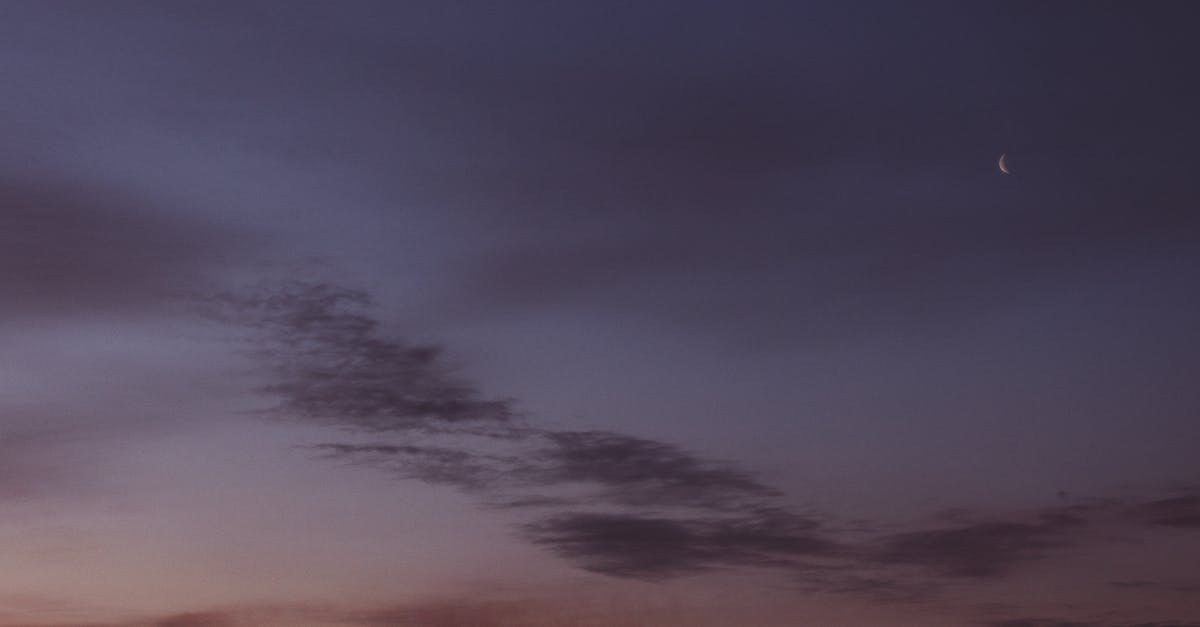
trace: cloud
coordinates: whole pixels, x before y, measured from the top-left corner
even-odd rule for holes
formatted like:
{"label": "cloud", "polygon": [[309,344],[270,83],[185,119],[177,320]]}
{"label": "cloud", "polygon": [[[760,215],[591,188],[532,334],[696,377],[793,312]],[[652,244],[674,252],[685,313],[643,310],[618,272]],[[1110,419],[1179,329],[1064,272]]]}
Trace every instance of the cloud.
{"label": "cloud", "polygon": [[372,301],[366,293],[329,284],[291,281],[267,284],[257,291],[214,296],[215,315],[249,326],[259,332],[253,339],[257,356],[272,369],[276,380],[262,390],[280,400],[275,412],[289,417],[382,433],[407,432],[458,432],[498,434],[512,428],[515,417],[508,401],[483,399],[475,389],[458,378],[443,360],[439,347],[411,344],[382,336],[378,322],[360,310]]}
{"label": "cloud", "polygon": [[586,500],[633,506],[684,506],[715,510],[735,510],[763,499],[778,497],[780,493],[731,465],[702,459],[672,444],[606,431],[558,431],[539,429],[526,425],[501,441],[454,447],[405,444],[357,444],[333,443],[314,447],[328,456],[384,466],[405,477],[472,490],[488,489],[508,507],[539,504],[525,491],[579,488],[591,488]]}
{"label": "cloud", "polygon": [[[454,487],[477,495],[483,502],[521,510],[536,509],[541,517],[520,527],[524,536],[589,569],[615,576],[657,578],[730,566],[783,564],[796,555],[829,554],[836,545],[822,536],[817,522],[779,507],[781,494],[735,466],[702,458],[672,444],[609,431],[575,431],[541,428],[514,410],[511,401],[486,400],[445,363],[438,349],[385,337],[366,309],[370,302],[366,294],[332,285],[292,281],[267,285],[243,295],[221,295],[215,300],[223,319],[251,326],[253,353],[265,363],[274,379],[261,390],[279,401],[272,413],[292,419],[333,425],[351,431],[350,441],[316,445],[320,455],[387,469],[401,477]],[[364,434],[374,440],[361,443],[352,440]]]}
{"label": "cloud", "polygon": [[655,517],[624,514],[569,513],[548,518],[525,526],[525,535],[535,543],[546,547],[594,572],[621,577],[656,579],[701,572],[717,567],[740,566],[786,566],[796,557],[829,555],[837,549],[836,545],[817,535],[812,522],[781,511],[745,513],[731,519],[690,519],[678,517]]}
{"label": "cloud", "polygon": [[[657,579],[735,566],[785,566],[798,555],[828,555],[835,552],[836,544],[824,537],[817,521],[780,509],[773,501],[779,494],[731,467],[715,465],[667,444],[606,432],[563,432],[542,432],[515,443],[519,450],[502,455],[459,448],[377,444],[323,444],[316,448],[334,457],[388,469],[402,477],[451,486],[474,494],[490,505],[549,513],[521,526],[522,536],[590,570],[617,577]],[[609,505],[608,512],[596,512],[597,505]]]}
{"label": "cloud", "polygon": [[538,427],[516,411],[511,400],[485,398],[468,382],[463,380],[435,346],[409,343],[383,335],[380,323],[368,314],[369,295],[327,283],[286,282],[268,284],[248,293],[218,295],[213,301],[219,319],[251,327],[251,351],[268,369],[272,378],[260,391],[279,401],[271,412],[291,419],[322,423],[401,441],[331,443],[317,447],[323,454],[383,465],[406,477],[467,488],[503,491],[583,486],[597,489],[588,497],[631,506],[654,504],[697,507],[712,510],[735,509],[776,497],[780,494],[734,466],[703,459],[671,444],[614,432],[554,430]]}
{"label": "cloud", "polygon": [[325,443],[312,447],[328,457],[336,459],[348,459],[355,463],[370,465],[385,468],[404,478],[419,480],[427,483],[446,485],[469,491],[492,490],[505,479],[505,473],[519,462],[513,457],[489,455],[459,448],[378,443],[370,444]]}
{"label": "cloud", "polygon": [[901,533],[884,537],[874,558],[884,563],[916,565],[926,567],[941,575],[951,577],[983,578],[1003,575],[1020,563],[1043,558],[1048,551],[1069,546],[1073,540],[1071,533],[1085,524],[1083,519],[1074,516],[1058,514],[1050,516],[1043,515],[1041,520],[1034,522],[1011,522],[985,521],[958,526]]}
{"label": "cloud", "polygon": [[161,305],[168,297],[182,297],[213,272],[237,258],[247,240],[236,232],[154,206],[147,200],[122,191],[82,182],[60,174],[56,176],[0,177],[0,206],[6,223],[0,239],[0,287],[6,295],[0,306],[0,323],[32,316],[64,316],[128,311]]}
{"label": "cloud", "polygon": [[519,472],[531,483],[545,485],[589,483],[602,487],[607,500],[629,505],[683,505],[713,509],[740,508],[746,499],[780,496],[779,492],[762,484],[744,471],[699,458],[671,444],[605,431],[545,431],[540,436],[549,444],[536,449],[531,462]]}
{"label": "cloud", "polygon": [[513,399],[488,399],[455,370],[438,347],[391,338],[371,312],[369,295],[331,283],[284,281],[213,299],[223,321],[248,325],[251,353],[265,364],[271,380],[260,390],[275,400],[275,416],[338,427],[346,437],[312,447],[320,456],[386,470],[401,478],[448,486],[470,494],[482,505],[496,507],[518,517],[517,534],[584,569],[614,577],[659,580],[730,568],[769,568],[785,574],[801,588],[894,602],[930,597],[950,582],[965,583],[1006,578],[1026,565],[1077,550],[1095,539],[1090,532],[1096,525],[1123,525],[1142,534],[1161,527],[1192,528],[1200,502],[1192,494],[1160,500],[1087,500],[1004,515],[960,511],[951,522],[921,523],[898,532],[879,525],[857,525],[852,532],[827,523],[837,517],[827,513],[800,513],[786,505],[784,495],[736,464],[712,460],[670,443],[612,431],[551,429],[517,410]]}
{"label": "cloud", "polygon": [[[172,366],[169,347],[160,351],[150,338],[158,329],[141,323],[154,316],[174,316],[198,287],[217,280],[235,264],[247,258],[252,237],[239,230],[189,214],[181,208],[158,203],[131,190],[100,182],[73,170],[29,166],[27,155],[0,154],[5,171],[0,177],[0,332],[10,346],[0,409],[0,498],[14,498],[86,483],[82,460],[97,453],[93,447],[72,445],[95,435],[101,422],[111,427],[140,414],[161,414],[144,403],[136,409],[121,405],[139,386],[123,386],[121,375],[145,356],[156,353]],[[159,381],[138,380],[147,390]]]}
{"label": "cloud", "polygon": [[1200,529],[1200,496],[1194,495],[1183,496],[1146,502],[1132,508],[1135,515],[1142,517],[1151,524],[1171,527]]}

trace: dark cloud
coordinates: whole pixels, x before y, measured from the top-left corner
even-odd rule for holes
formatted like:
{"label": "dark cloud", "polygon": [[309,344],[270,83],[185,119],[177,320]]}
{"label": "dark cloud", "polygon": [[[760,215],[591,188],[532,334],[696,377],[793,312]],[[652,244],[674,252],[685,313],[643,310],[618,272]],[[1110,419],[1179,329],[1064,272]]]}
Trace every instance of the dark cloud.
{"label": "dark cloud", "polygon": [[298,282],[275,282],[254,292],[216,296],[217,315],[243,323],[261,332],[254,339],[258,356],[273,369],[276,381],[262,390],[279,399],[278,414],[374,432],[443,432],[450,431],[499,433],[512,427],[514,416],[508,401],[483,399],[475,389],[458,378],[435,346],[410,344],[381,335],[378,322],[361,311],[371,300],[366,293],[329,284]]}
{"label": "dark cloud", "polygon": [[536,485],[593,484],[603,488],[605,500],[631,505],[685,505],[716,509],[743,507],[747,499],[779,496],[778,492],[762,484],[741,470],[702,459],[671,444],[616,433],[599,431],[547,431],[540,435],[547,445],[536,448],[528,463],[517,472],[523,480]]}
{"label": "dark cloud", "polygon": [[536,543],[549,546],[558,554],[581,563],[589,570],[615,576],[648,578],[677,575],[702,570],[716,557],[699,537],[700,533],[684,522],[674,519],[651,518],[617,515],[583,514],[566,514],[536,524],[527,531]]}
{"label": "dark cloud", "polygon": [[1146,519],[1150,524],[1183,528],[1200,528],[1200,496],[1194,495],[1183,496],[1146,502],[1132,508],[1135,514]]}
{"label": "dark cloud", "polygon": [[908,564],[926,567],[943,576],[975,578],[996,577],[1005,574],[1016,565],[1045,557],[1048,551],[1069,546],[1074,540],[1073,534],[1086,523],[1083,519],[1069,514],[1056,512],[1042,516],[1037,522],[1007,522],[989,521],[972,523],[959,526],[901,533],[883,538],[875,558],[885,563],[896,564]]}
{"label": "dark cloud", "polygon": [[890,577],[882,573],[871,573],[868,569],[864,569],[865,574],[856,574],[853,567],[843,565],[823,573],[819,569],[815,572],[810,568],[804,568],[796,580],[802,590],[807,590],[851,596],[877,603],[889,604],[900,603],[913,603],[927,601],[942,591],[943,586],[938,582],[922,578],[902,577]]}
{"label": "dark cloud", "polygon": [[[655,579],[730,566],[783,565],[799,554],[825,555],[833,552],[834,544],[822,536],[815,521],[777,508],[772,501],[780,495],[737,469],[698,458],[673,445],[609,432],[531,431],[525,437],[503,440],[507,453],[495,453],[497,442],[478,444],[472,448],[393,444],[323,444],[316,448],[329,456],[387,469],[403,477],[457,488],[479,495],[487,504],[510,509],[551,510],[549,515],[523,526],[523,536],[591,570],[614,576]],[[583,513],[604,503],[626,512],[668,511],[672,513]]]}
{"label": "dark cloud", "polygon": [[0,212],[5,226],[0,234],[0,287],[6,295],[0,307],[0,320],[33,315],[79,315],[122,311],[160,304],[169,297],[181,297],[245,251],[246,237],[229,229],[169,211],[135,195],[58,176],[15,178],[0,178]]}
{"label": "dark cloud", "polygon": [[1192,496],[1134,502],[1075,499],[1069,504],[1003,517],[960,510],[948,518],[899,531],[859,523],[852,532],[828,524],[829,514],[800,514],[782,505],[783,495],[735,465],[711,460],[669,443],[611,431],[550,430],[516,411],[513,401],[486,399],[451,366],[438,348],[391,338],[371,312],[367,294],[328,283],[285,281],[214,299],[225,320],[250,325],[253,353],[267,365],[272,379],[262,390],[277,400],[275,416],[341,427],[347,433],[344,441],[316,445],[321,456],[388,470],[400,477],[464,490],[484,504],[520,513],[519,535],[588,570],[616,577],[657,580],[727,568],[770,568],[789,573],[801,588],[856,595],[882,601],[915,600],[937,592],[945,582],[1005,578],[1024,565],[1082,546],[1095,522],[1134,524],[1140,529],[1193,526],[1198,501]]}
{"label": "dark cloud", "polygon": [[[402,477],[451,486],[477,495],[491,506],[549,512],[520,527],[522,536],[590,570],[615,577],[661,579],[722,568],[750,566],[791,567],[798,556],[834,556],[838,548],[816,521],[773,506],[774,492],[731,468],[707,468],[707,463],[670,445],[609,433],[554,432],[537,434],[534,447],[526,452],[497,455],[474,450],[424,446],[325,444],[317,448],[333,456],[390,470]],[[594,511],[602,503],[618,508],[605,514]],[[571,445],[558,449],[564,440]]]}
{"label": "dark cloud", "polygon": [[[489,449],[439,446],[379,444],[323,444],[316,448],[334,457],[349,458],[388,467],[406,477],[468,489],[486,488],[498,492],[580,487],[596,489],[587,498],[622,505],[688,506],[714,510],[737,509],[766,498],[777,497],[781,494],[731,465],[708,461],[667,443],[607,431],[549,431],[527,427]],[[520,494],[506,504],[511,508],[530,497]],[[528,503],[536,506],[540,498]]]}
{"label": "dark cloud", "polygon": [[280,401],[273,411],[279,416],[334,425],[383,436],[461,438],[434,444],[423,442],[334,443],[318,447],[325,454],[383,464],[406,476],[436,483],[495,490],[587,486],[599,489],[598,498],[619,504],[696,506],[714,510],[741,507],[780,495],[742,470],[698,457],[672,444],[612,432],[551,430],[534,427],[516,412],[510,401],[485,399],[449,365],[437,347],[411,344],[385,336],[368,309],[371,300],[365,293],[328,284],[283,281],[243,295],[221,295],[215,301],[223,318],[253,327],[253,352],[271,369],[272,380],[261,391]]}
{"label": "dark cloud", "polygon": [[787,566],[797,557],[829,555],[837,550],[836,545],[816,534],[812,522],[781,511],[746,512],[730,519],[692,519],[677,517],[657,517],[622,514],[569,513],[551,517],[526,526],[524,534],[535,543],[544,546],[592,571],[619,577],[657,579],[700,572],[717,567],[740,566]]}
{"label": "dark cloud", "polygon": [[[538,429],[512,409],[510,402],[484,400],[443,361],[438,350],[386,338],[366,308],[370,300],[364,293],[327,284],[284,282],[239,296],[223,295],[215,300],[224,319],[251,325],[255,354],[269,366],[274,380],[262,390],[280,401],[273,413],[287,418],[331,424],[386,441],[327,443],[315,447],[322,455],[387,469],[402,477],[451,486],[474,493],[487,502],[513,508],[551,509],[550,513],[522,527],[525,537],[591,569],[615,576],[657,578],[730,566],[781,565],[797,555],[830,554],[836,545],[821,536],[815,521],[781,509],[775,501],[782,495],[738,468],[699,457],[675,445],[614,432]],[[587,511],[603,504],[618,508],[614,513]]]}
{"label": "dark cloud", "polygon": [[449,486],[470,491],[493,490],[506,479],[506,474],[520,462],[512,456],[487,455],[467,449],[432,446],[385,444],[348,444],[326,443],[313,447],[329,457],[337,459],[349,459],[353,462],[386,468],[405,478]]}

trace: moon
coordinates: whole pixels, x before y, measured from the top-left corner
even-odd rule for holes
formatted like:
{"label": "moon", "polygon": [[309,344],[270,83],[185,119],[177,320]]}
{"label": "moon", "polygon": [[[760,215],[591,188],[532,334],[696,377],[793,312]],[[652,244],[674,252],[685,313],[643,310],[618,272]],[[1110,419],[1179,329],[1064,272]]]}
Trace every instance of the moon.
{"label": "moon", "polygon": [[998,166],[1001,172],[1005,174],[1011,174],[1011,173],[1006,164],[1006,153],[1000,155],[998,162]]}

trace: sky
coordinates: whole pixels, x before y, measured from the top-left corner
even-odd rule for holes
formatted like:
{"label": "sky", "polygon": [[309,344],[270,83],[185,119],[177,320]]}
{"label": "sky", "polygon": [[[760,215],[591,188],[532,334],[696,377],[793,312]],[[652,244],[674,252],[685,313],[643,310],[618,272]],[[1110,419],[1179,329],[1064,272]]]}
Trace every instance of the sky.
{"label": "sky", "polygon": [[1186,2],[520,2],[92,2],[0,2],[0,552],[0,627],[567,627],[896,627],[1200,627],[1200,289],[1200,108],[1198,7]]}

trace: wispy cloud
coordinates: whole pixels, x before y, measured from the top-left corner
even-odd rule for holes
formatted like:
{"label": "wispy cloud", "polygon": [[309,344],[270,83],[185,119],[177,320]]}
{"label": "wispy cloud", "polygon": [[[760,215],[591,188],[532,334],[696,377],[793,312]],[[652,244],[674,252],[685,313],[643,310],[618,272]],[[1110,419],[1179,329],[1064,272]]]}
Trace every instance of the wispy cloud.
{"label": "wispy cloud", "polygon": [[245,251],[245,236],[198,219],[165,211],[148,200],[123,191],[81,181],[60,172],[50,175],[0,178],[0,204],[4,210],[5,227],[0,239],[0,287],[6,295],[0,306],[0,325],[16,318],[25,319],[29,316],[71,316],[129,311],[161,304],[170,297],[184,295],[217,268],[225,267]]}
{"label": "wispy cloud", "polygon": [[1142,503],[1132,508],[1132,513],[1142,518],[1150,524],[1170,527],[1187,528],[1200,528],[1200,495],[1187,495]]}
{"label": "wispy cloud", "polygon": [[283,415],[376,433],[458,433],[499,434],[511,429],[515,417],[508,401],[485,399],[467,383],[459,379],[442,358],[438,347],[404,342],[383,336],[379,323],[360,309],[372,301],[367,293],[330,284],[292,281],[267,285],[257,291],[220,295],[215,302],[226,306],[218,312],[261,332],[253,337],[256,353],[273,370],[276,380],[262,390],[281,401],[275,411]]}
{"label": "wispy cloud", "polygon": [[613,576],[653,579],[696,573],[718,567],[741,566],[793,567],[798,557],[834,555],[839,551],[838,545],[823,536],[812,521],[781,510],[740,512],[728,518],[699,518],[570,512],[546,518],[524,526],[525,535],[534,542],[580,564],[586,569]]}
{"label": "wispy cloud", "polygon": [[1044,514],[1033,522],[1011,522],[991,521],[973,522],[957,526],[900,533],[883,538],[875,558],[884,563],[917,565],[926,567],[944,576],[977,578],[1000,576],[1019,564],[1045,557],[1050,551],[1068,546],[1075,540],[1075,532],[1086,524],[1083,518],[1071,515],[1057,513],[1053,515]]}
{"label": "wispy cloud", "polygon": [[1008,577],[1031,564],[1076,551],[1095,541],[1094,528],[1115,524],[1144,534],[1161,527],[1193,528],[1200,503],[1193,493],[1166,499],[1080,501],[1007,514],[961,511],[955,516],[898,529],[868,525],[850,532],[830,523],[836,515],[798,511],[787,504],[785,496],[736,464],[709,459],[674,444],[613,431],[554,430],[517,410],[514,399],[488,399],[451,367],[437,347],[390,338],[370,311],[370,295],[333,284],[285,281],[213,300],[225,308],[223,320],[249,326],[252,351],[268,368],[272,380],[261,390],[276,400],[275,415],[341,428],[346,438],[314,446],[320,456],[383,469],[403,478],[451,487],[475,496],[480,504],[519,513],[518,535],[589,571],[620,578],[659,580],[730,568],[768,568],[786,574],[799,588],[854,595],[885,602],[928,598],[949,583],[980,582]]}
{"label": "wispy cloud", "polygon": [[232,318],[257,328],[256,352],[276,377],[263,391],[280,400],[274,411],[280,415],[337,426],[377,438],[365,443],[329,443],[316,447],[324,455],[382,467],[404,477],[455,487],[478,495],[484,503],[538,511],[540,517],[521,526],[522,535],[591,570],[617,576],[651,578],[680,575],[724,566],[784,564],[797,555],[830,553],[836,544],[824,536],[816,520],[785,510],[778,501],[782,495],[734,465],[709,460],[667,443],[615,432],[557,430],[539,427],[513,409],[511,401],[485,399],[443,362],[437,348],[409,344],[382,336],[379,323],[362,309],[370,300],[366,294],[327,284],[285,282],[248,295],[218,299],[231,307]]}

